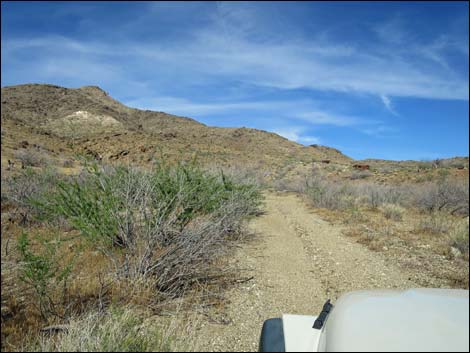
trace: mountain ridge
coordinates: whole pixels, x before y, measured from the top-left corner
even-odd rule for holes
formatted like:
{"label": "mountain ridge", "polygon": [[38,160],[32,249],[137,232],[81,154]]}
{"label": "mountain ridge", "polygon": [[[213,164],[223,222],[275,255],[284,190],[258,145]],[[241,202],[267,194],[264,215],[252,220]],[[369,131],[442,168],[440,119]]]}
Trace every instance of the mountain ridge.
{"label": "mountain ridge", "polygon": [[[77,140],[94,138],[109,134],[139,132],[146,136],[161,135],[167,140],[179,139],[184,145],[213,146],[231,150],[236,154],[245,152],[252,155],[257,150],[261,156],[288,154],[298,157],[302,160],[315,159],[331,159],[338,162],[347,163],[353,159],[334,149],[323,145],[320,149],[302,145],[271,132],[262,130],[242,127],[226,128],[205,125],[194,119],[156,111],[144,110],[129,107],[112,98],[106,91],[97,86],[84,86],[77,88],[69,88],[48,84],[24,84],[20,85],[2,87],[2,122],[8,120],[34,127],[46,133],[52,133],[60,137],[73,137]],[[76,117],[80,115],[87,116],[90,125],[90,116],[95,117],[93,129],[81,125],[81,121]],[[99,127],[99,121],[110,121],[109,117],[120,123],[114,124],[113,128]],[[76,119],[65,119],[74,115]]]}
{"label": "mountain ridge", "polygon": [[[64,150],[73,141],[73,153],[87,153],[107,159],[120,159],[139,164],[145,164],[155,159],[157,155],[162,154],[176,158],[190,159],[197,155],[203,163],[225,166],[242,165],[257,170],[266,170],[265,174],[273,175],[273,179],[296,175],[300,172],[309,174],[313,164],[330,165],[330,172],[337,175],[354,168],[354,164],[366,164],[375,170],[394,169],[422,169],[424,161],[393,161],[371,158],[356,160],[331,147],[315,144],[304,146],[272,132],[246,127],[224,127],[208,126],[194,119],[157,111],[143,110],[126,106],[110,96],[105,90],[94,84],[77,88],[68,88],[50,84],[25,84],[1,87],[1,111],[2,131],[6,129],[14,134],[16,140],[36,140],[40,143],[46,135],[50,149]],[[468,166],[468,157],[456,157],[437,160],[441,165]],[[429,162],[431,168],[434,162]],[[13,144],[12,149],[18,148]]]}

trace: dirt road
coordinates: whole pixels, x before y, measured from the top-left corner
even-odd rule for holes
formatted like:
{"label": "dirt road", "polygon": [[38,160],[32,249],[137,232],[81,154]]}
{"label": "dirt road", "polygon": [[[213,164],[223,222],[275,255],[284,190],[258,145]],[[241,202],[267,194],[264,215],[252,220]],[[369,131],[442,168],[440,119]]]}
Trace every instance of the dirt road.
{"label": "dirt road", "polygon": [[326,299],[336,300],[338,296],[347,291],[372,288],[404,288],[417,287],[399,269],[385,263],[380,254],[372,252],[343,235],[340,227],[332,225],[322,219],[311,210],[300,197],[292,194],[266,193],[265,214],[253,220],[249,226],[257,235],[257,239],[243,247],[236,253],[236,260],[247,276],[254,276],[252,280],[232,290],[227,296],[230,300],[227,310],[227,324],[215,324],[205,323],[197,336],[204,338],[201,349],[216,351],[257,351],[260,331],[264,320],[274,317],[280,317],[282,313],[303,314],[318,314]]}

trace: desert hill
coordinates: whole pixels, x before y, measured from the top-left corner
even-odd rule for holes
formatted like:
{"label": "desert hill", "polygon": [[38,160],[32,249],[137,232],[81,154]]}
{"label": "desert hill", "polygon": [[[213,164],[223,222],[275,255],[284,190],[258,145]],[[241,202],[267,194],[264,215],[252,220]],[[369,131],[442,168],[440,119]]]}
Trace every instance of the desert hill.
{"label": "desert hill", "polygon": [[75,89],[43,84],[27,84],[1,88],[1,118],[5,144],[2,144],[2,151],[8,156],[8,147],[15,149],[20,141],[26,141],[63,154],[84,151],[104,159],[120,159],[145,163],[151,160],[155,154],[161,153],[189,158],[195,155],[204,162],[226,165],[248,165],[266,170],[279,172],[292,164],[307,165],[314,161],[328,160],[333,163],[348,164],[353,160],[335,149],[319,145],[304,146],[291,141],[276,134],[251,128],[223,128],[207,126],[193,119],[159,112],[130,108],[111,98],[105,91],[95,86],[87,86]]}
{"label": "desert hill", "polygon": [[[79,154],[86,154],[105,161],[122,161],[145,165],[162,156],[173,158],[190,159],[196,157],[204,164],[248,169],[255,170],[269,180],[292,178],[310,173],[312,168],[319,167],[329,175],[345,178],[373,178],[379,181],[407,181],[418,171],[433,174],[437,166],[434,162],[405,161],[387,161],[372,159],[356,161],[334,148],[318,145],[304,146],[273,133],[251,128],[224,128],[207,126],[193,119],[160,112],[130,108],[110,97],[108,93],[96,86],[86,86],[75,89],[46,84],[25,84],[16,86],[2,87],[1,92],[2,153],[2,167],[9,163],[19,163],[18,155],[32,149],[38,154],[46,155],[47,159],[61,163]],[[449,167],[456,176],[468,176],[468,156],[439,161],[440,166]],[[368,171],[357,171],[354,164],[369,164]],[[424,180],[429,177],[419,174],[419,178]]]}

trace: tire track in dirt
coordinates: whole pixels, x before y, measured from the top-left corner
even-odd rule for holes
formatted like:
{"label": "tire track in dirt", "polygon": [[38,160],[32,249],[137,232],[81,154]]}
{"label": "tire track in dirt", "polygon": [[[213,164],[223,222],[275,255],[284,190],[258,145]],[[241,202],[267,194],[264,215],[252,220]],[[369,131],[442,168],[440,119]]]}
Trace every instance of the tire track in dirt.
{"label": "tire track in dirt", "polygon": [[199,333],[202,349],[213,351],[257,351],[260,331],[264,320],[274,317],[280,317],[283,313],[302,314],[314,314],[319,313],[324,302],[328,299],[336,300],[342,293],[353,290],[375,288],[411,288],[417,286],[396,267],[386,263],[379,253],[374,253],[343,235],[341,227],[328,223],[312,211],[299,196],[292,194],[266,193],[265,214],[253,220],[248,227],[258,235],[255,240],[242,247],[236,254],[235,259],[239,267],[245,269],[243,274],[254,279],[230,291],[227,296],[230,300],[226,313],[229,323],[225,325],[203,323]]}

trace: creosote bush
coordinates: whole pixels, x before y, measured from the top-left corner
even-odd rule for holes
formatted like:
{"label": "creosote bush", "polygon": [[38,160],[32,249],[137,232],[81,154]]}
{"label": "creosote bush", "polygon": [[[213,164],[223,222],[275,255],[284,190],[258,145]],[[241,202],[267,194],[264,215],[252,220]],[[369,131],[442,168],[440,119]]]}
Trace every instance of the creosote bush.
{"label": "creosote bush", "polygon": [[140,280],[144,278],[152,279],[160,292],[170,296],[182,295],[187,288],[195,284],[216,281],[223,277],[220,271],[215,271],[214,262],[229,249],[231,241],[240,238],[243,219],[256,213],[260,202],[260,191],[252,185],[235,183],[222,173],[217,176],[208,174],[193,163],[178,163],[174,165],[159,163],[151,171],[125,166],[101,166],[93,163],[78,177],[59,180],[56,189],[39,196],[32,203],[38,210],[42,220],[54,220],[61,216],[85,238],[111,260],[120,279]]}
{"label": "creosote bush", "polygon": [[60,256],[58,249],[60,242],[59,238],[49,241],[42,241],[43,249],[41,252],[35,251],[32,248],[30,239],[26,233],[22,233],[19,238],[17,247],[20,255],[20,280],[24,282],[33,289],[37,299],[38,309],[42,317],[46,318],[51,315],[57,315],[55,308],[55,304],[52,295],[53,289],[60,286],[65,289],[68,276],[70,275],[74,263],[71,261],[65,264],[60,260]]}

